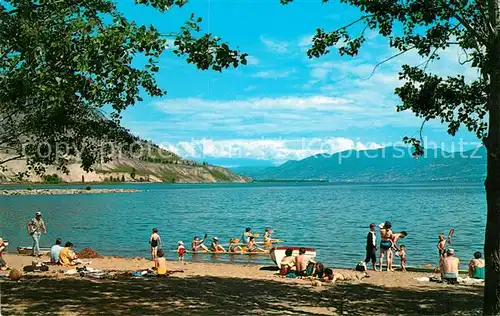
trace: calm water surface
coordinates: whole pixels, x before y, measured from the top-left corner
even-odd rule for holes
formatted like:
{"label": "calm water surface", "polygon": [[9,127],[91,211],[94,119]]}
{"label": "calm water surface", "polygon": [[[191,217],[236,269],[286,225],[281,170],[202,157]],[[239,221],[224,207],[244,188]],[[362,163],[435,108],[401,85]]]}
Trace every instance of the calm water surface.
{"label": "calm water surface", "polygon": [[[286,245],[316,247],[318,252],[318,259],[330,265],[351,267],[364,258],[365,241],[368,223],[380,223],[390,219],[395,231],[406,230],[409,235],[403,242],[407,247],[408,265],[419,265],[437,262],[437,233],[448,233],[450,228],[455,228],[453,246],[460,257],[468,260],[474,251],[482,250],[484,239],[485,209],[485,196],[483,186],[479,184],[379,184],[365,185],[259,183],[255,184],[125,184],[114,187],[131,187],[141,189],[140,193],[43,196],[18,196],[0,197],[0,235],[11,242],[10,251],[15,251],[16,245],[31,245],[31,239],[26,233],[25,225],[37,209],[42,210],[49,232],[42,236],[42,246],[49,246],[58,237],[74,242],[77,249],[91,247],[103,254],[129,256],[149,256],[148,240],[152,227],[158,227],[166,249],[174,250],[179,239],[189,244],[194,235],[217,236],[226,244],[231,236],[240,236],[246,225],[261,234],[266,226],[274,227],[276,237],[286,240]],[[230,261],[246,263],[270,263],[267,257],[197,255],[195,259],[188,255],[186,259]],[[168,252],[168,258],[175,258],[175,252]],[[107,188],[111,186],[92,186]]]}

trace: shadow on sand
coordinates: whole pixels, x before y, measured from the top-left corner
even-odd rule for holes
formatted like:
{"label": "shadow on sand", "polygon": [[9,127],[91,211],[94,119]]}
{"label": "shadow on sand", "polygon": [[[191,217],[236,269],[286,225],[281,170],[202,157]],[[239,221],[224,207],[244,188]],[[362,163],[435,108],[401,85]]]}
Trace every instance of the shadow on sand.
{"label": "shadow on sand", "polygon": [[403,315],[443,315],[467,315],[476,314],[482,305],[481,288],[463,287],[450,288],[446,287],[431,288],[424,286],[419,291],[396,288],[384,288],[367,284],[339,284],[318,288],[272,281],[230,278],[203,277],[183,278],[171,277],[167,279],[133,279],[129,278],[117,280],[73,279],[32,279],[19,282],[1,282],[2,315],[21,314],[54,314],[63,313],[91,315],[103,314],[110,315],[130,314],[151,315],[165,314],[172,315],[184,314],[205,315],[295,314],[308,315],[372,315],[376,314]]}

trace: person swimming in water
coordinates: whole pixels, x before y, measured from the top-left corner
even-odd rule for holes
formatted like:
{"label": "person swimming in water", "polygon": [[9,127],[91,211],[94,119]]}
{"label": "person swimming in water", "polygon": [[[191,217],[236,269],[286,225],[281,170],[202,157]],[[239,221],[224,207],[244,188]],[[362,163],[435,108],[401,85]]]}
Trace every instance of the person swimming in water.
{"label": "person swimming in water", "polygon": [[220,246],[218,237],[213,237],[213,240],[211,246],[211,250],[214,252],[226,252],[225,248],[221,245]]}
{"label": "person swimming in water", "polygon": [[191,244],[191,249],[193,252],[197,252],[200,251],[200,248],[207,252],[209,251],[208,247],[207,247],[203,244],[207,237],[207,234],[205,234],[203,239],[201,241],[198,236],[195,236]]}
{"label": "person swimming in water", "polygon": [[381,239],[380,246],[379,270],[382,271],[382,267],[384,256],[386,256],[387,271],[391,271],[392,263],[392,251],[391,249],[393,244],[392,241],[392,229],[391,231],[392,226],[391,222],[387,221],[384,223],[379,225],[380,231],[380,235]]}

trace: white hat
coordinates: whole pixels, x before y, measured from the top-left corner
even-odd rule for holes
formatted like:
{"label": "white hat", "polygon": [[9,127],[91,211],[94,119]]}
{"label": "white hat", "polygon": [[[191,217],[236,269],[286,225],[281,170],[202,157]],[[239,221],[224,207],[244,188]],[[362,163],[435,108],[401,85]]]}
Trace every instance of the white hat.
{"label": "white hat", "polygon": [[36,211],[36,216],[42,216],[42,213],[38,211],[37,213]]}
{"label": "white hat", "polygon": [[220,239],[217,237],[213,237],[213,241],[214,240],[218,241]]}
{"label": "white hat", "polygon": [[183,241],[178,241],[178,245],[183,245]]}
{"label": "white hat", "polygon": [[455,250],[451,248],[447,250],[447,254],[450,255],[454,255],[455,254]]}

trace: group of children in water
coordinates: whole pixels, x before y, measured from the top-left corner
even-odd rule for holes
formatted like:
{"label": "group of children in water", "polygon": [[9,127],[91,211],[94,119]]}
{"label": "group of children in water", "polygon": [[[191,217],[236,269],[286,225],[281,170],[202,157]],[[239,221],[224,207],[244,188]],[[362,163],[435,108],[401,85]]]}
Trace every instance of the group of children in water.
{"label": "group of children in water", "polygon": [[[205,234],[202,240],[197,236],[194,237],[191,243],[191,251],[195,252],[262,252],[263,253],[269,251],[265,249],[270,247],[277,239],[272,239],[273,230],[269,227],[265,229],[262,242],[257,242],[255,238],[259,235],[253,233],[251,228],[247,227],[241,237],[242,243],[239,238],[230,238],[227,248],[220,244],[220,241],[218,237],[213,237],[210,247],[207,247],[204,243],[209,235]],[[157,228],[154,228],[150,237],[149,242],[151,249],[151,253],[153,260],[164,257],[164,253],[162,249],[162,241]],[[182,240],[177,242],[177,256],[180,261],[184,261],[184,256],[187,251]],[[258,243],[263,244],[264,248],[262,248],[257,246]]]}

